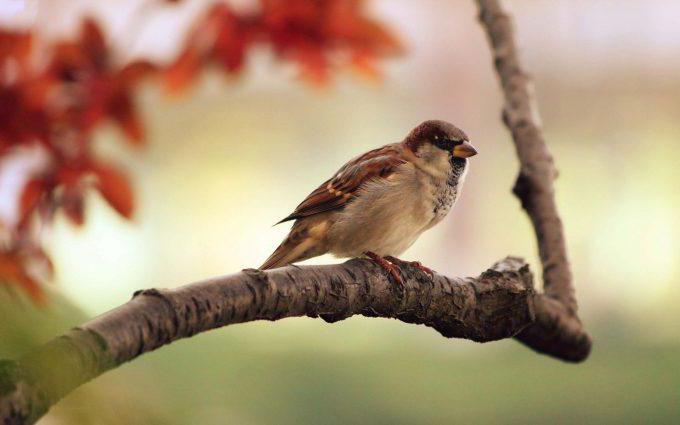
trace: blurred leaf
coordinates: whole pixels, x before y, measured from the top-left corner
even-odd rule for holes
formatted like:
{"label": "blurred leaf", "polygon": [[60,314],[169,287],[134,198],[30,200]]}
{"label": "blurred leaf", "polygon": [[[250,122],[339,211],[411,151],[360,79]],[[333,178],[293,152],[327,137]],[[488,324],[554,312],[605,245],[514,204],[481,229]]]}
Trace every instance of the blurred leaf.
{"label": "blurred leaf", "polygon": [[26,291],[36,303],[41,304],[44,302],[44,295],[39,285],[33,278],[29,276],[24,268],[25,259],[21,257],[19,253],[15,251],[7,252],[0,250],[0,283],[9,284],[15,284],[20,286]]}
{"label": "blurred leaf", "polygon": [[20,220],[22,221],[27,220],[30,214],[32,213],[47,190],[47,186],[45,180],[41,178],[33,178],[27,182],[22,192],[20,200]]}
{"label": "blurred leaf", "polygon": [[66,187],[61,199],[61,206],[67,218],[76,226],[82,226],[84,223],[84,201],[82,192],[78,189],[73,187]]}
{"label": "blurred leaf", "polygon": [[98,183],[97,187],[102,195],[113,208],[122,216],[128,219],[132,217],[134,206],[133,192],[128,179],[125,175],[116,169],[110,166],[102,164],[97,164],[92,166],[92,170],[98,178]]}
{"label": "blurred leaf", "polygon": [[201,62],[197,53],[192,49],[186,49],[164,73],[164,85],[167,92],[171,94],[177,94],[185,90],[198,73],[201,66]]}

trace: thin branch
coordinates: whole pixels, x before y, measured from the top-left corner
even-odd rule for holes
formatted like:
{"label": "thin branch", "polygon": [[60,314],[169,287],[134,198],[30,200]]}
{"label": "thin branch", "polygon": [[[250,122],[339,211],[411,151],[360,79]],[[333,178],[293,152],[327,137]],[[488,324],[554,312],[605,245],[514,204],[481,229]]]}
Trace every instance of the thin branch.
{"label": "thin branch", "polygon": [[275,320],[296,316],[320,317],[328,322],[339,321],[356,314],[372,317],[394,318],[408,323],[423,324],[433,328],[446,337],[454,337],[486,342],[514,336],[534,321],[534,303],[541,298],[535,296],[532,274],[524,260],[508,257],[476,278],[452,278],[436,275],[433,279],[410,267],[402,268],[405,279],[404,286],[395,285],[372,261],[356,259],[337,265],[297,267],[293,266],[267,271],[249,269],[237,274],[208,280],[173,289],[153,289],[136,292],[131,301],[53,340],[17,361],[0,361],[0,418],[6,423],[35,422],[56,402],[77,387],[113,368],[173,341],[226,325],[259,320]]}
{"label": "thin branch", "polygon": [[565,360],[582,361],[588,356],[592,343],[590,336],[584,331],[577,315],[577,307],[563,229],[555,201],[553,182],[557,175],[553,159],[543,137],[532,82],[522,68],[517,51],[511,19],[503,10],[498,0],[477,0],[480,22],[487,33],[494,59],[494,63],[505,97],[502,119],[511,132],[520,162],[520,172],[513,190],[531,219],[538,242],[538,247],[543,269],[544,292],[549,298],[537,309],[537,323],[519,335],[518,339],[538,351],[562,357],[567,350],[573,353]]}

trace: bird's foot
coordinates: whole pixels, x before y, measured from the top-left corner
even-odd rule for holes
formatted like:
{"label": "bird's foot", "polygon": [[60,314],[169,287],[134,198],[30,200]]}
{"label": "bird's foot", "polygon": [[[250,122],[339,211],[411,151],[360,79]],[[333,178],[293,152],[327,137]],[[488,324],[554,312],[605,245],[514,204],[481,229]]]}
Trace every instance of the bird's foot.
{"label": "bird's foot", "polygon": [[389,273],[399,285],[403,286],[404,282],[398,267],[390,261],[386,257],[384,258],[372,252],[369,251],[364,254],[378,265]]}
{"label": "bird's foot", "polygon": [[399,265],[399,266],[408,265],[417,269],[429,275],[431,278],[434,277],[435,272],[431,269],[423,265],[418,261],[408,261],[402,260],[392,256],[386,256],[385,259],[391,263]]}

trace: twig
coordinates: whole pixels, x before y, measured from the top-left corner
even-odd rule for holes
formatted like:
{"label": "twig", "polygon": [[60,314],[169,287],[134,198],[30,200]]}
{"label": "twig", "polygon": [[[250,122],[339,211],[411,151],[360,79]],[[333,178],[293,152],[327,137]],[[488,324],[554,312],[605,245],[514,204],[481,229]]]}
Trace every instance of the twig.
{"label": "twig", "polygon": [[513,190],[530,218],[536,234],[543,271],[544,292],[548,297],[537,310],[537,323],[518,336],[519,340],[538,351],[554,355],[559,352],[561,357],[567,350],[574,354],[566,360],[581,361],[588,356],[592,343],[590,336],[584,331],[577,315],[577,305],[567,253],[562,223],[555,203],[553,182],[557,175],[553,159],[542,136],[540,120],[531,81],[522,69],[517,52],[511,19],[503,10],[498,0],[477,0],[480,22],[487,33],[494,60],[494,64],[504,93],[503,121],[511,132],[520,162],[520,171]]}

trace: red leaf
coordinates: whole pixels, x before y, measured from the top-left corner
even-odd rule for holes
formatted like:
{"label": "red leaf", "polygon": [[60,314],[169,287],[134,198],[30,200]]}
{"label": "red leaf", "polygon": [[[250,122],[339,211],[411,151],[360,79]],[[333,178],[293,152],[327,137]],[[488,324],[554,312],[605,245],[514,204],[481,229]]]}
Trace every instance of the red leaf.
{"label": "red leaf", "polygon": [[221,63],[226,72],[234,72],[239,70],[243,66],[246,50],[252,38],[252,29],[247,20],[236,15],[225,5],[219,5],[212,10],[212,23],[215,28],[217,35],[213,42],[211,56],[216,60]]}
{"label": "red leaf", "polygon": [[16,252],[0,252],[0,283],[9,284],[16,284],[23,288],[34,301],[38,304],[44,304],[44,295],[38,283],[29,275],[25,269],[23,260]]}
{"label": "red leaf", "polygon": [[318,86],[322,86],[327,84],[329,80],[328,65],[326,58],[321,51],[311,46],[306,46],[300,49],[296,58],[301,67],[301,74],[302,78]]}
{"label": "red leaf", "polygon": [[259,29],[262,36],[272,44],[277,55],[284,59],[293,59],[300,65],[303,78],[315,84],[325,84],[328,80],[330,71],[341,66],[349,65],[363,75],[376,80],[379,74],[374,62],[379,58],[401,52],[401,47],[396,39],[381,24],[367,16],[364,10],[365,0],[290,0],[285,2],[276,0],[261,0],[262,8],[262,16]]}
{"label": "red leaf", "polygon": [[20,222],[26,221],[38,204],[40,200],[47,190],[45,182],[43,179],[30,179],[22,191],[20,201]]}
{"label": "red leaf", "polygon": [[351,66],[354,71],[361,76],[372,82],[376,82],[380,79],[381,75],[380,71],[376,66],[374,61],[371,55],[369,54],[356,53],[351,60]]}
{"label": "red leaf", "polygon": [[102,164],[97,164],[90,167],[98,178],[98,189],[102,195],[107,201],[119,214],[128,219],[132,217],[134,206],[133,192],[131,186],[127,177],[118,170],[110,166]]}
{"label": "red leaf", "polygon": [[239,28],[236,22],[231,21],[225,23],[214,45],[214,54],[221,63],[227,72],[234,72],[239,70],[243,65],[247,43],[247,36],[243,33],[243,29]]}
{"label": "red leaf", "polygon": [[77,187],[86,170],[83,169],[81,164],[77,165],[69,164],[68,165],[62,164],[58,170],[56,174],[56,179],[60,185],[61,184],[65,186],[69,194],[76,192],[75,188]]}
{"label": "red leaf", "polygon": [[84,224],[84,202],[83,195],[79,190],[66,188],[62,200],[62,207],[67,218],[75,225],[79,227]]}
{"label": "red leaf", "polygon": [[41,103],[39,90],[31,90],[32,86],[25,83],[5,86],[0,89],[0,150],[4,147],[38,140],[45,141],[48,136],[48,116]]}
{"label": "red leaf", "polygon": [[82,48],[93,62],[96,68],[101,69],[106,68],[108,60],[108,53],[103,34],[98,25],[97,22],[90,18],[88,18],[82,23],[81,42]]}
{"label": "red leaf", "polygon": [[83,104],[78,106],[79,110],[73,112],[80,113],[80,119],[78,130],[88,133],[98,124],[106,118],[107,114],[107,108],[112,89],[111,82],[106,79],[98,79],[89,82],[86,86],[88,90],[87,98],[83,100]]}
{"label": "red leaf", "polygon": [[128,86],[137,82],[142,78],[155,74],[158,70],[158,66],[146,61],[136,61],[127,65],[120,70],[118,77],[122,85]]}
{"label": "red leaf", "polygon": [[141,122],[137,116],[136,109],[129,93],[121,91],[113,95],[109,103],[110,115],[121,127],[128,138],[130,140],[137,145],[141,144],[144,138],[144,132]]}
{"label": "red leaf", "polygon": [[164,87],[169,94],[178,94],[182,92],[189,86],[191,81],[198,73],[202,64],[202,60],[193,48],[188,47],[166,71],[164,77]]}
{"label": "red leaf", "polygon": [[8,31],[0,29],[0,61],[4,61],[9,58],[16,60],[21,75],[17,76],[21,79],[27,76],[22,74],[28,73],[30,54],[32,46],[32,35],[27,32],[18,32]]}

